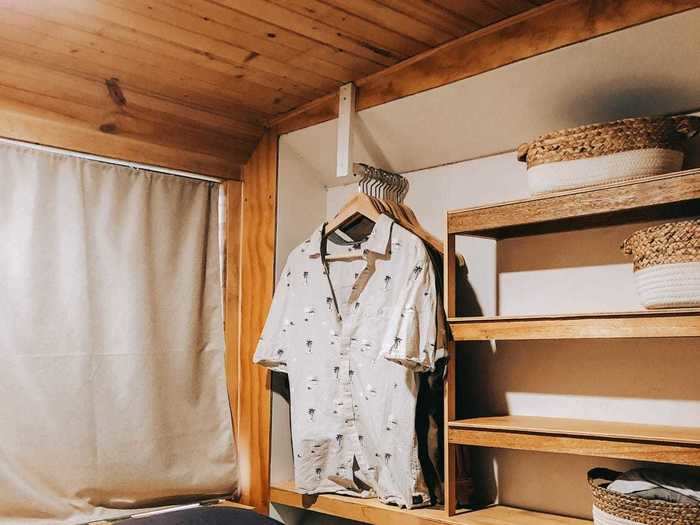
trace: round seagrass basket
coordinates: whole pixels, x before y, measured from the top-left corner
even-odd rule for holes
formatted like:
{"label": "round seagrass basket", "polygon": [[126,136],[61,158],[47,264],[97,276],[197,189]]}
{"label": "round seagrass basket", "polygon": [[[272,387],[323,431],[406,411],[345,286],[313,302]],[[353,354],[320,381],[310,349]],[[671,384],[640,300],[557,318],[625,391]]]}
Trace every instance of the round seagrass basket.
{"label": "round seagrass basket", "polygon": [[674,503],[658,500],[651,500],[608,490],[607,486],[621,474],[605,468],[596,468],[588,472],[588,482],[592,492],[593,502],[593,516],[595,525],[698,525],[700,521],[700,506]]}
{"label": "round seagrass basket", "polygon": [[633,118],[566,129],[542,135],[530,143],[521,145],[518,149],[518,160],[527,163],[528,183],[532,193],[546,193],[593,185],[617,182],[682,170],[686,142],[700,130],[700,117],[690,116],[670,117],[653,117]]}
{"label": "round seagrass basket", "polygon": [[700,306],[700,219],[695,219],[666,223],[637,231],[624,241],[621,247],[623,252],[633,257],[635,282],[643,305],[648,308],[683,307],[693,307]]}

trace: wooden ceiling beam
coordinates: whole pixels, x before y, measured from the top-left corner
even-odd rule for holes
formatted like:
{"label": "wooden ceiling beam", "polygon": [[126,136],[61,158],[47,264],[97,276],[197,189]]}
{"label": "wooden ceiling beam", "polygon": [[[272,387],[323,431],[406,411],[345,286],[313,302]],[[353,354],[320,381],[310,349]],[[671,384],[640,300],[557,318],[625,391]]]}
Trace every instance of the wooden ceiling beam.
{"label": "wooden ceiling beam", "polygon": [[[668,0],[661,2],[654,0],[556,0],[537,8],[533,9],[457,39],[355,82],[358,88],[357,110],[362,110],[457,81],[553,50],[646,22],[699,7],[700,0]],[[272,119],[270,123],[284,133],[330,120],[337,116],[337,94],[330,94],[308,103],[280,117]]]}
{"label": "wooden ceiling beam", "polygon": [[[33,99],[30,103],[14,99],[0,86],[0,111],[4,117],[0,121],[0,136],[20,140],[125,160],[160,166],[223,178],[239,179],[242,159],[216,157],[202,153],[183,150],[173,146],[147,142],[143,137],[117,132],[110,133],[102,131],[91,123],[76,117],[69,103],[61,111],[51,112],[37,105]],[[162,133],[167,133],[168,129],[163,129]]]}
{"label": "wooden ceiling beam", "polygon": [[[106,85],[79,79],[59,79],[54,77],[55,82],[47,83],[33,80],[35,76],[29,77],[9,63],[12,73],[0,78],[0,86],[3,98],[35,107],[53,115],[58,115],[84,123],[106,134],[119,134],[134,138],[139,138],[145,142],[175,147],[181,150],[232,159],[237,163],[245,160],[256,144],[252,139],[243,139],[222,133],[216,129],[192,126],[190,122],[176,115],[160,112],[134,102],[130,91],[116,85],[123,102],[117,103]],[[0,64],[7,68],[8,63],[3,60]]]}
{"label": "wooden ceiling beam", "polygon": [[[162,140],[169,144],[176,144],[181,140],[179,147],[186,148],[193,146],[198,151],[224,157],[230,154],[248,154],[258,141],[257,136],[238,132],[234,135],[218,127],[208,126],[184,113],[181,105],[164,108],[157,99],[139,94],[122,85],[115,79],[104,81],[87,79],[63,73],[48,71],[31,63],[0,57],[0,67],[4,73],[0,78],[0,84],[5,95],[18,100],[33,102],[49,111],[63,113],[62,103],[74,104],[75,114],[68,112],[64,114],[93,123],[95,128],[109,133],[111,128],[153,136],[149,140],[156,143]],[[118,96],[113,95],[110,91],[116,91]]]}

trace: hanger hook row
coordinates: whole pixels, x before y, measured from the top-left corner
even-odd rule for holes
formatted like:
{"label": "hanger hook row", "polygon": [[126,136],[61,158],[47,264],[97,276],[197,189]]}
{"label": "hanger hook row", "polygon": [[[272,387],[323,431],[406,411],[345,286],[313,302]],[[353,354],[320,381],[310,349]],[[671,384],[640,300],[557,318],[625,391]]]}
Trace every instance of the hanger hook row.
{"label": "hanger hook row", "polygon": [[359,169],[361,176],[358,186],[359,191],[374,197],[397,202],[402,202],[407,194],[409,188],[409,184],[406,178],[399,174],[390,172],[362,163],[358,163]]}

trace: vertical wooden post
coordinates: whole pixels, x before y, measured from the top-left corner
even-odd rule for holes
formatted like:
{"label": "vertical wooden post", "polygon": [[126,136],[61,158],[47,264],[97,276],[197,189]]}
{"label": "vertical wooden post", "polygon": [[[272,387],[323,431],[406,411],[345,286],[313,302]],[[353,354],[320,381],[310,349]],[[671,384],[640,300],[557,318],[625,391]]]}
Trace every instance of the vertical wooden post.
{"label": "vertical wooden post", "polygon": [[337,177],[353,176],[352,156],[353,138],[353,122],[355,114],[356,88],[353,83],[348,83],[340,87],[339,96],[339,104],[337,134]]}
{"label": "vertical wooden post", "polygon": [[240,293],[239,310],[245,314],[239,316],[239,334],[237,439],[239,460],[241,503],[255,507],[258,512],[267,514],[269,509],[270,473],[271,392],[269,371],[251,362],[272,301],[274,282],[277,192],[277,167],[278,133],[269,129],[263,137],[243,170],[242,207],[240,245]]}
{"label": "vertical wooden post", "polygon": [[[456,419],[456,360],[454,340],[450,337],[448,341],[448,361],[446,378],[444,386],[444,423],[445,427],[444,436],[444,472],[445,480],[444,487],[445,509],[448,515],[452,516],[456,513],[457,503],[457,445],[449,444],[449,423]],[[456,312],[456,270],[455,235],[449,233],[446,226],[445,233],[444,270],[444,303],[448,319],[454,317]]]}
{"label": "vertical wooden post", "polygon": [[239,423],[238,418],[240,413],[238,405],[240,379],[239,375],[240,295],[241,240],[242,228],[242,183],[238,181],[225,181],[223,185],[226,201],[225,217],[226,221],[224,272],[224,320],[226,351],[225,364],[230,407],[235,436],[237,434]]}

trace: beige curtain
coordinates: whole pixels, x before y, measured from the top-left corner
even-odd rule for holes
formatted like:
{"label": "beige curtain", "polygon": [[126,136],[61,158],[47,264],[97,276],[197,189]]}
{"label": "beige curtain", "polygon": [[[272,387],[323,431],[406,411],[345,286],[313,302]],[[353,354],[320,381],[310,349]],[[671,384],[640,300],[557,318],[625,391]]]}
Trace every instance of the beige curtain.
{"label": "beige curtain", "polygon": [[216,184],[151,173],[2,144],[0,154],[0,524],[43,523],[74,523],[126,514],[122,509],[152,506],[174,496],[230,494],[237,490],[237,470],[225,377]]}

